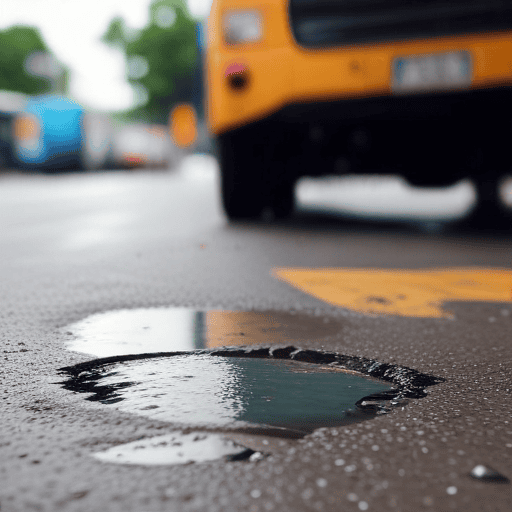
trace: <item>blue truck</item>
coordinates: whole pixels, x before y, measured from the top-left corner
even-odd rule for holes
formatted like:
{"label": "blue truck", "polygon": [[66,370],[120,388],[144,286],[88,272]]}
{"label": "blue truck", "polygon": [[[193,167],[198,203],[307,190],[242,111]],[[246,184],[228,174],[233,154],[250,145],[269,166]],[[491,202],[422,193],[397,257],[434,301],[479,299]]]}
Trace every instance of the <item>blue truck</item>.
{"label": "blue truck", "polygon": [[61,95],[25,96],[8,91],[0,91],[0,166],[45,171],[49,172],[66,169],[85,169],[89,170],[105,168],[111,165],[113,156],[112,146],[113,130],[110,121],[106,116],[89,112],[76,102]]}

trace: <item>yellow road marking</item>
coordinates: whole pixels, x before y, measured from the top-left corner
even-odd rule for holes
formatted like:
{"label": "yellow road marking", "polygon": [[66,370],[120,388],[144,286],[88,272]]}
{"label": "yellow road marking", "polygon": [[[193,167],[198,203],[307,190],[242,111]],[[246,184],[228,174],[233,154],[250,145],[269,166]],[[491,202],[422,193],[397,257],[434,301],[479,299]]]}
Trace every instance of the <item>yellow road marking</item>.
{"label": "yellow road marking", "polygon": [[455,301],[512,302],[512,270],[496,268],[486,268],[470,267],[468,268],[446,268],[411,270],[397,269],[376,269],[324,268],[320,269],[300,268],[281,268],[272,270],[274,276],[302,291],[330,304],[366,314],[382,314],[412,317],[451,318],[451,314],[441,308],[444,302]]}

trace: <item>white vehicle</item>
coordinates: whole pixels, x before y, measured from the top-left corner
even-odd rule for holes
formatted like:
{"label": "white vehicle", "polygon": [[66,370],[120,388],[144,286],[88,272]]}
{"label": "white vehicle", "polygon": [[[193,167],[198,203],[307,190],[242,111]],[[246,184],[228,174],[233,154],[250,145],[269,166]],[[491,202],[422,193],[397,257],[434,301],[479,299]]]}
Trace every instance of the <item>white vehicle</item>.
{"label": "white vehicle", "polygon": [[176,149],[171,141],[167,126],[163,125],[131,124],[118,128],[114,138],[113,152],[114,160],[117,166],[130,167],[168,168],[174,164],[177,157]]}
{"label": "white vehicle", "polygon": [[81,163],[83,168],[87,170],[101,170],[112,166],[114,162],[113,146],[114,138],[114,131],[112,122],[109,117],[98,113],[85,112],[83,116],[82,121],[82,152]]}

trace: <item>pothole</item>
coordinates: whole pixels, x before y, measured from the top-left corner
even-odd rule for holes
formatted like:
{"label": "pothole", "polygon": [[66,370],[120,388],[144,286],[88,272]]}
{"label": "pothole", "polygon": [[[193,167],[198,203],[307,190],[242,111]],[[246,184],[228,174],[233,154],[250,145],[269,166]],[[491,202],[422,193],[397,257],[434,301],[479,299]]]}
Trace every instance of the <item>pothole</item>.
{"label": "pothole", "polygon": [[[59,370],[67,377],[61,384],[65,389],[85,395],[85,399],[129,413],[168,423],[183,432],[119,446],[95,455],[98,459],[131,464],[177,464],[215,460],[249,460],[255,454],[279,452],[281,447],[322,427],[334,427],[367,420],[406,404],[407,399],[425,396],[424,388],[443,380],[403,367],[331,352],[301,349],[283,342],[339,335],[340,325],[322,318],[288,314],[219,311],[198,313],[183,309],[167,310],[159,309],[116,312],[109,315],[96,315],[68,328],[77,337],[68,345],[75,350],[93,354],[101,358]],[[256,346],[240,346],[243,342],[257,341]],[[273,345],[262,346],[264,341]]]}
{"label": "pothole", "polygon": [[224,428],[275,427],[305,434],[317,428],[342,425],[362,420],[364,413],[354,407],[362,397],[391,390],[390,384],[345,371],[339,368],[282,359],[220,356],[195,353],[98,365],[94,369],[82,371],[64,384],[66,389],[89,394],[85,399],[113,406],[119,410],[179,425],[215,429]]}

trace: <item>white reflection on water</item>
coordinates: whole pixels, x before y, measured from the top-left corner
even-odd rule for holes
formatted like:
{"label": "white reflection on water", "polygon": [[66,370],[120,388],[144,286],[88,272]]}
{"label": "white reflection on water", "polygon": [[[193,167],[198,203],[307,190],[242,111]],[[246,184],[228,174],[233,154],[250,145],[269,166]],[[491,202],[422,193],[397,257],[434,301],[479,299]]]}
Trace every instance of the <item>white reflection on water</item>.
{"label": "white reflection on water", "polygon": [[197,426],[230,424],[243,413],[244,407],[243,396],[238,391],[240,387],[238,370],[229,359],[206,356],[179,356],[168,358],[133,361],[120,365],[115,373],[101,380],[100,386],[114,386],[128,382],[138,383],[118,392],[124,399],[115,404],[118,409],[159,420]]}
{"label": "white reflection on water", "polygon": [[142,309],[111,311],[107,313],[93,315],[69,327],[77,337],[66,346],[71,350],[93,355],[97,357],[106,357],[124,354],[135,354],[168,351],[188,351],[194,349],[194,323],[196,311],[185,308],[159,308],[155,309]]}
{"label": "white reflection on water", "polygon": [[160,465],[187,464],[191,462],[206,462],[216,460],[231,455],[235,455],[245,451],[245,447],[237,444],[220,434],[197,432],[188,434],[176,433],[160,436],[124,444],[93,455],[98,460],[123,464]]}

